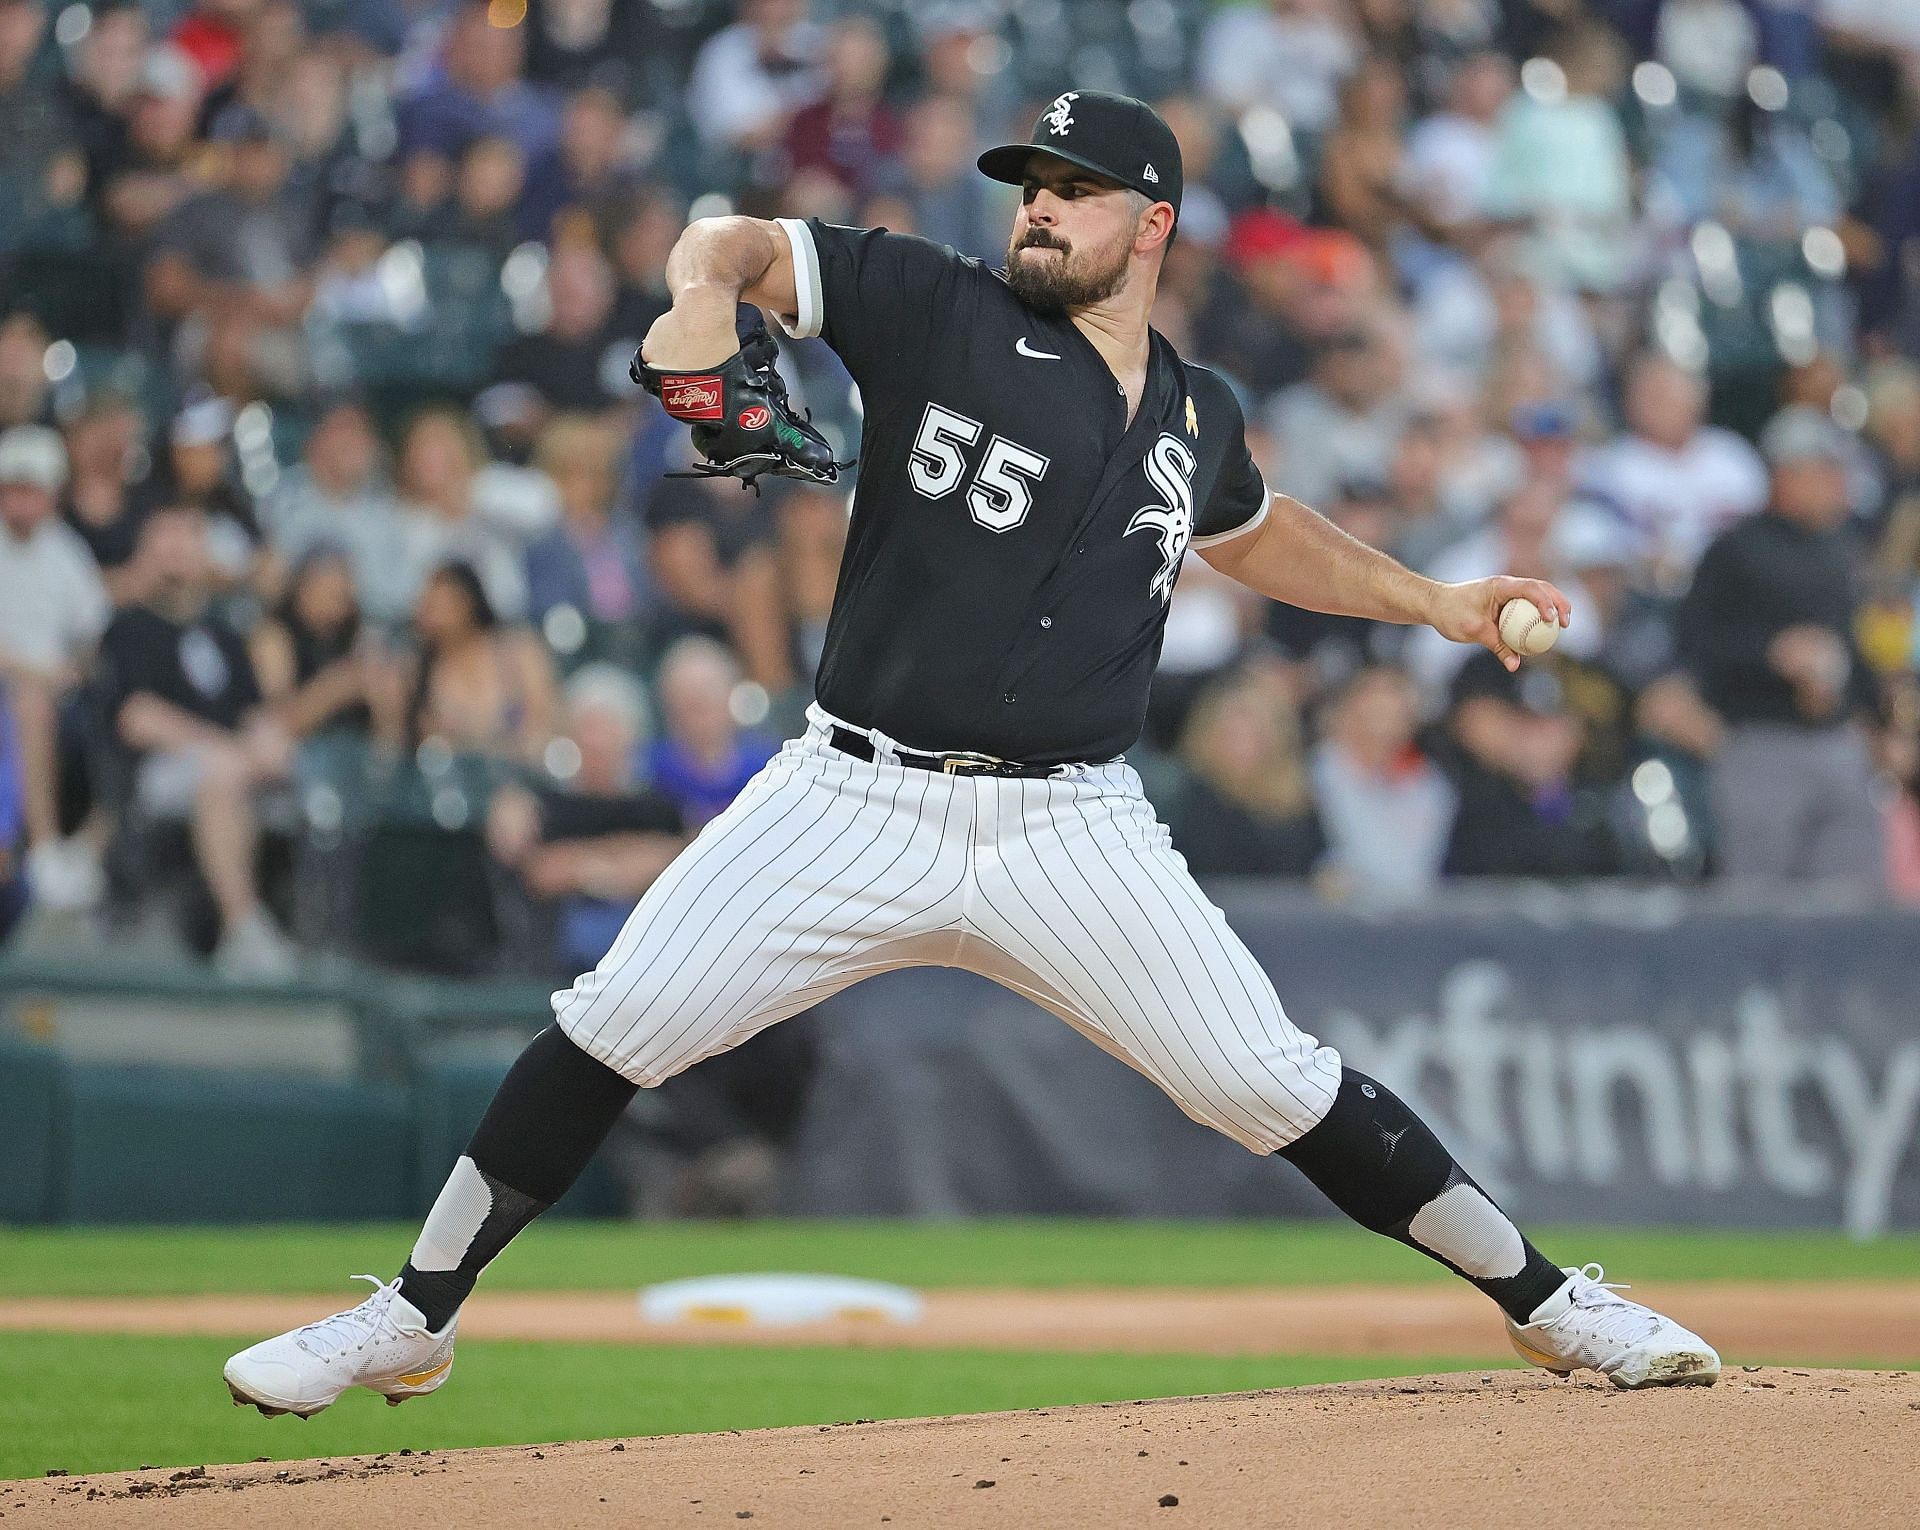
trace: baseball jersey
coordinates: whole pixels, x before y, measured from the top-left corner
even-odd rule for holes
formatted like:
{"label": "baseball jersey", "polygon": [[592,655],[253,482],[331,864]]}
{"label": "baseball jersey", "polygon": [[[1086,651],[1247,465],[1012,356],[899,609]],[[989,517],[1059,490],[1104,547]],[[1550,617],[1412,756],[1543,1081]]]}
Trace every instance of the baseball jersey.
{"label": "baseball jersey", "polygon": [[1222,378],[1184,360],[1154,331],[1142,400],[1129,425],[1124,390],[1100,353],[1065,315],[1044,315],[1022,304],[1000,274],[939,244],[887,232],[781,219],[795,268],[798,313],[775,316],[792,337],[823,337],[859,384],[865,423],[850,526],[817,681],[817,698],[831,713],[917,749],[975,751],[1034,764],[1109,760],[1135,742],[1142,725],[1172,588],[1186,550],[1251,532],[1267,515],[1268,492],[1246,446],[1242,411]]}

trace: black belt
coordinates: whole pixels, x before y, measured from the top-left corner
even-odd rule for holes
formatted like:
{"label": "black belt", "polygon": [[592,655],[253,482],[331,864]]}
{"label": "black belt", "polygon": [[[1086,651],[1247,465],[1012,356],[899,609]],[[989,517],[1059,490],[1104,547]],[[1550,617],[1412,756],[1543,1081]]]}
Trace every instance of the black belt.
{"label": "black belt", "polygon": [[[973,753],[927,754],[896,748],[894,761],[910,768],[945,774],[982,774],[1002,777],[1033,778],[1050,778],[1061,766],[1018,763]],[[870,761],[875,760],[875,750],[870,740],[863,734],[836,724],[830,728],[829,741],[833,747],[858,759]]]}

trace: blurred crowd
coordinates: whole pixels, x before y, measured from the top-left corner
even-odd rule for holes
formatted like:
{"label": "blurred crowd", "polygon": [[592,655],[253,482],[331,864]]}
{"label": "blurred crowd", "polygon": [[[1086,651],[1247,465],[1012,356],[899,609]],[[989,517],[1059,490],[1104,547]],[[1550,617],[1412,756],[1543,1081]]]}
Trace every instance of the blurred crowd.
{"label": "blurred crowd", "polygon": [[[888,226],[999,264],[1013,207],[972,165],[1067,87],[1117,88],[1154,100],[1181,140],[1188,187],[1154,322],[1238,389],[1268,482],[1434,577],[1550,576],[1578,609],[1557,651],[1518,673],[1425,634],[1266,605],[1191,558],[1174,598],[1139,769],[1196,874],[1307,877],[1329,897],[1390,903],[1461,877],[1748,879],[1920,896],[1920,9],[1879,0],[814,0],[0,0],[0,934],[32,910],[165,925],[232,973],[280,973],[314,949],[431,970],[568,972],[597,958],[635,898],[773,752],[807,700],[846,530],[845,490],[684,479],[686,436],[626,379],[628,358],[665,303],[664,261],[689,219],[731,211]],[[830,351],[807,341],[782,357],[795,393],[847,456],[858,444],[860,400]]]}

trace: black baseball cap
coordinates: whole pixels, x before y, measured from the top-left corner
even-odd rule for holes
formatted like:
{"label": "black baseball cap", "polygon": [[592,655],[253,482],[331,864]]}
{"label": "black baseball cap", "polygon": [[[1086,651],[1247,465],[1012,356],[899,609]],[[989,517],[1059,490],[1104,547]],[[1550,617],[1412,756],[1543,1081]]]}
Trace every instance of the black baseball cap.
{"label": "black baseball cap", "polygon": [[978,158],[978,168],[989,178],[1019,186],[1033,153],[1043,151],[1173,207],[1177,218],[1183,187],[1181,152],[1172,130],[1149,104],[1131,97],[1103,91],[1079,90],[1062,93],[1037,117],[1029,142],[991,148]]}

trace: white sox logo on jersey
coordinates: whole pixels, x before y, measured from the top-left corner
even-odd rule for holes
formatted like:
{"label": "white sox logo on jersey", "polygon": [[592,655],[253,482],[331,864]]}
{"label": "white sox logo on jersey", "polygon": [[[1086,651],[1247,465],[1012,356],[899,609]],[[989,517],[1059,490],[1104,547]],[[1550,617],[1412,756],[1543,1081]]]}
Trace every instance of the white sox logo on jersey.
{"label": "white sox logo on jersey", "polygon": [[1077,99],[1078,92],[1068,92],[1057,97],[1043,115],[1043,119],[1048,122],[1050,133],[1055,136],[1066,136],[1068,130],[1072,125],[1074,120],[1070,114],[1071,103]]}
{"label": "white sox logo on jersey", "polygon": [[1146,459],[1144,468],[1152,485],[1163,496],[1164,502],[1146,505],[1135,511],[1123,536],[1144,529],[1154,530],[1160,542],[1161,564],[1149,586],[1150,593],[1168,601],[1193,528],[1193,477],[1197,460],[1188,445],[1177,436],[1164,432],[1155,442]]}

